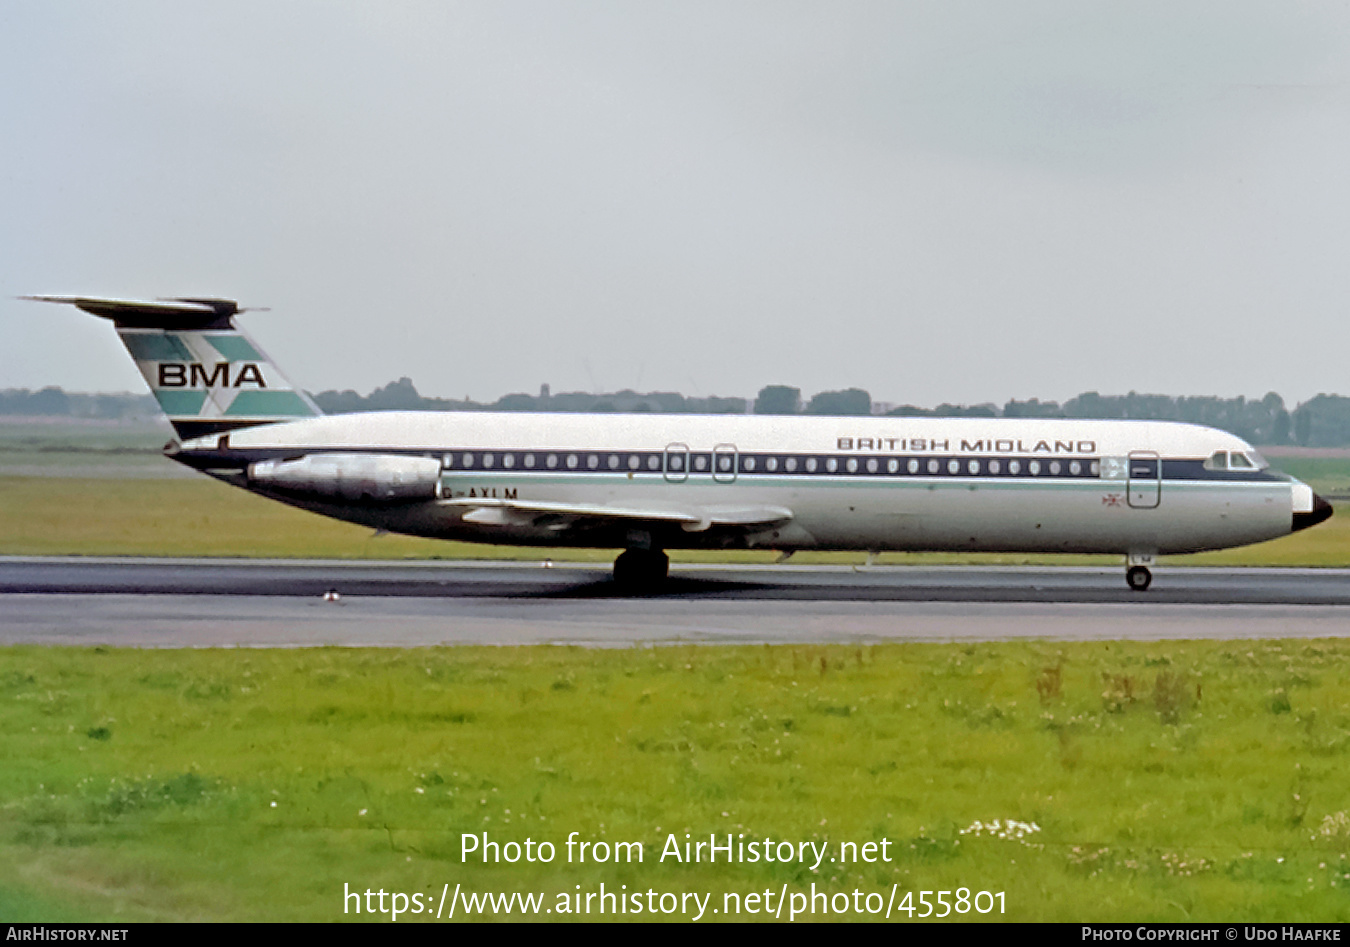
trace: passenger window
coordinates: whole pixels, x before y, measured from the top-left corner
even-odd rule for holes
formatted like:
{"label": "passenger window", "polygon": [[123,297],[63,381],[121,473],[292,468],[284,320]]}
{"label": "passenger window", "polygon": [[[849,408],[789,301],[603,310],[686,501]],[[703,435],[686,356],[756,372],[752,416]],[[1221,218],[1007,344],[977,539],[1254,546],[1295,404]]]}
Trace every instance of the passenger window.
{"label": "passenger window", "polygon": [[1205,469],[1218,470],[1224,470],[1228,469],[1228,453],[1220,451],[1213,454],[1204,464]]}

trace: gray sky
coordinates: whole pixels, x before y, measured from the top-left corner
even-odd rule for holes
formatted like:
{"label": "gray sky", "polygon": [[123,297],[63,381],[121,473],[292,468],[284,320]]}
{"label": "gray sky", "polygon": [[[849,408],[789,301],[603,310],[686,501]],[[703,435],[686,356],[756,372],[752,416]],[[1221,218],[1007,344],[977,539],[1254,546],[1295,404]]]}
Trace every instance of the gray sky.
{"label": "gray sky", "polygon": [[[511,391],[623,388],[752,395],[764,384],[867,388],[877,400],[928,404],[1139,391],[1305,398],[1322,391],[1350,392],[1345,310],[1350,272],[1350,8],[1343,4],[1272,2],[624,2],[65,2],[0,0],[0,295],[71,293],[121,296],[218,295],[273,309],[243,323],[300,386],[368,389],[407,374],[424,394],[490,400]],[[140,391],[140,379],[107,325],[77,311],[0,299],[0,386]]]}

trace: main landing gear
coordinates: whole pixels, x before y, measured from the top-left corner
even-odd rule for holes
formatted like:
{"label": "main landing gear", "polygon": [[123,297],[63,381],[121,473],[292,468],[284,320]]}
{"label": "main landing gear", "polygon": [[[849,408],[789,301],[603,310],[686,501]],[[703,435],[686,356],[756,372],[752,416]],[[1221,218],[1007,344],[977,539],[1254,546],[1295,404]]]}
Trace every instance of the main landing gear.
{"label": "main landing gear", "polygon": [[666,554],[658,549],[629,549],[616,558],[613,573],[615,582],[621,586],[634,591],[649,591],[660,587],[668,575],[669,560]]}
{"label": "main landing gear", "polygon": [[1141,565],[1134,565],[1127,568],[1126,579],[1128,585],[1132,590],[1142,592],[1148,589],[1152,580],[1152,575],[1150,569]]}

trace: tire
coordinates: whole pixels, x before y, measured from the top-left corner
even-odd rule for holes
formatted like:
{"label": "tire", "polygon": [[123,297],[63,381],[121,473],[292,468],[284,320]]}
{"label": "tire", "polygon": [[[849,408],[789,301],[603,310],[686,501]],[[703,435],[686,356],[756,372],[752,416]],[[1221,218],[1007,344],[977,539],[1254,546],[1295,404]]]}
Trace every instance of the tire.
{"label": "tire", "polygon": [[1151,571],[1147,567],[1141,566],[1132,566],[1127,569],[1126,578],[1128,586],[1133,590],[1139,592],[1145,591],[1150,587],[1152,579]]}
{"label": "tire", "polygon": [[659,550],[627,550],[616,559],[614,566],[614,581],[618,584],[634,591],[648,591],[657,589],[663,584],[668,574],[669,560],[665,553]]}

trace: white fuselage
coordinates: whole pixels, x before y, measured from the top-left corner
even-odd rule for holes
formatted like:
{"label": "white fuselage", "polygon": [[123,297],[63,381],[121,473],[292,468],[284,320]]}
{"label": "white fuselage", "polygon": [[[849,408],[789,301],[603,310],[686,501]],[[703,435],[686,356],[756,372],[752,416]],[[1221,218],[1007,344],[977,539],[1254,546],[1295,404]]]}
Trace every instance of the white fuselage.
{"label": "white fuselage", "polygon": [[[605,546],[645,543],[662,548],[737,547],[858,550],[945,550],[1152,554],[1230,547],[1284,536],[1294,529],[1294,514],[1310,514],[1314,498],[1307,486],[1266,469],[1216,470],[1205,462],[1224,451],[1257,456],[1243,440],[1219,430],[1172,422],[986,419],[386,412],[322,417],[253,427],[185,442],[177,458],[263,494],[338,518],[416,535],[494,543]],[[434,496],[394,504],[351,502],[281,490],[250,477],[260,463],[342,454],[434,458],[441,464]]]}

